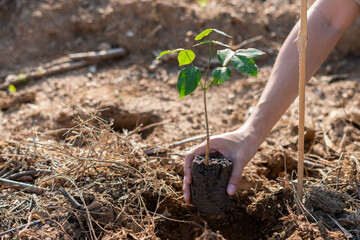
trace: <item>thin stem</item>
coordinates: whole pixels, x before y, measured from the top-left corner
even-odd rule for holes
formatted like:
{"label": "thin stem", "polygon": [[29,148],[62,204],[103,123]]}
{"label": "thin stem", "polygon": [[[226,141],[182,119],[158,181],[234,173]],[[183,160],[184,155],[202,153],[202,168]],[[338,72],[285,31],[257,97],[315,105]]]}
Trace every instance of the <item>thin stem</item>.
{"label": "thin stem", "polygon": [[207,105],[206,96],[206,92],[208,87],[206,83],[207,83],[207,79],[210,66],[210,62],[212,58],[213,51],[212,49],[211,38],[211,34],[210,32],[209,39],[209,45],[210,55],[209,57],[207,69],[205,75],[204,84],[205,88],[203,88],[204,90],[204,105],[205,115],[206,133],[206,153],[205,155],[206,161],[205,163],[207,167],[209,164],[209,156],[210,140],[209,127],[208,120]]}
{"label": "thin stem", "polygon": [[205,87],[204,92],[204,105],[205,115],[206,131],[206,166],[210,165],[209,164],[209,143],[210,139],[209,132],[209,128],[208,119],[207,108],[206,93],[207,89]]}
{"label": "thin stem", "polygon": [[206,87],[206,89],[209,88],[209,87],[213,81],[213,78],[208,84]]}

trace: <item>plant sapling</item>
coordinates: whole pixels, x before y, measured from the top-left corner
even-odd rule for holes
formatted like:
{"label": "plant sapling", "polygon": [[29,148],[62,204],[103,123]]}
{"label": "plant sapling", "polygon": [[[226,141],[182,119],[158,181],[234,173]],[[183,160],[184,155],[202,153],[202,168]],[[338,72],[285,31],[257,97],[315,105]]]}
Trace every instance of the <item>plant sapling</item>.
{"label": "plant sapling", "polygon": [[[252,48],[245,49],[231,50],[230,46],[219,41],[213,40],[212,36],[213,32],[229,38],[232,37],[222,31],[210,28],[203,31],[195,37],[196,41],[202,40],[194,46],[207,44],[209,48],[209,56],[204,78],[201,81],[201,71],[193,64],[196,54],[191,50],[186,50],[181,48],[173,50],[169,50],[161,52],[157,59],[159,59],[163,56],[170,53],[178,53],[178,58],[179,66],[190,65],[181,71],[178,76],[177,87],[180,99],[192,93],[200,85],[203,91],[204,110],[206,130],[206,152],[205,156],[196,156],[192,164],[192,174],[191,195],[192,203],[196,206],[200,213],[210,215],[219,214],[228,208],[230,204],[230,199],[226,192],[226,188],[232,169],[232,161],[223,156],[209,155],[209,143],[210,137],[209,130],[207,104],[207,91],[212,83],[216,86],[225,83],[230,79],[231,73],[231,69],[227,66],[229,62],[241,73],[252,76],[257,77],[257,66],[254,59],[264,54],[262,51]],[[212,71],[212,79],[208,82],[210,67],[210,62],[215,51],[215,44],[226,48],[217,51],[217,57],[221,65]],[[202,39],[207,37],[207,41]]]}

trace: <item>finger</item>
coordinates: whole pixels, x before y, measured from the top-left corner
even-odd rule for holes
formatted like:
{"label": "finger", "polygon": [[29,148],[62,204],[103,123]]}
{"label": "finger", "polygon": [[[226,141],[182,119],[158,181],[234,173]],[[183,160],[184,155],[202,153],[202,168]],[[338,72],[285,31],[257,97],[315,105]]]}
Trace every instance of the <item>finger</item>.
{"label": "finger", "polygon": [[186,184],[191,184],[191,168],[192,162],[194,158],[194,155],[190,154],[187,154],[185,158],[184,167],[184,182],[188,183]]}
{"label": "finger", "polygon": [[188,204],[192,203],[191,202],[190,187],[189,183],[188,185],[187,183],[185,177],[184,180],[183,185],[184,201]]}
{"label": "finger", "polygon": [[239,185],[244,167],[245,166],[239,166],[239,167],[235,164],[233,167],[233,168],[228,184],[227,189],[227,193],[230,195],[234,195],[236,192]]}
{"label": "finger", "polygon": [[184,169],[184,181],[185,179],[187,184],[191,184],[192,177],[191,174],[191,167],[193,160],[194,159],[196,155],[201,155],[203,151],[204,152],[205,152],[205,148],[204,144],[202,144],[197,147],[193,149],[185,156]]}

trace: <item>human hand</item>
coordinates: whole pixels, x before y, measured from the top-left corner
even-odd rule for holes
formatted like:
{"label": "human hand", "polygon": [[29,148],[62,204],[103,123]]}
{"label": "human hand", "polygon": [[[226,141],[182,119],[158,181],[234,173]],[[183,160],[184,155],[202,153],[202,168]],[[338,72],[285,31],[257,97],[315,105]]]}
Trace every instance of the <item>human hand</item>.
{"label": "human hand", "polygon": [[[243,170],[246,165],[255,154],[262,141],[254,135],[251,130],[243,126],[243,127],[236,131],[224,133],[219,135],[213,136],[210,139],[210,153],[218,152],[228,158],[231,159],[233,164],[232,171],[227,188],[227,193],[232,196],[236,191],[240,181]],[[184,178],[183,185],[184,199],[187,204],[191,203],[190,185],[192,180],[191,169],[192,161],[196,155],[204,155],[206,151],[206,141],[205,141],[187,153],[184,165]]]}

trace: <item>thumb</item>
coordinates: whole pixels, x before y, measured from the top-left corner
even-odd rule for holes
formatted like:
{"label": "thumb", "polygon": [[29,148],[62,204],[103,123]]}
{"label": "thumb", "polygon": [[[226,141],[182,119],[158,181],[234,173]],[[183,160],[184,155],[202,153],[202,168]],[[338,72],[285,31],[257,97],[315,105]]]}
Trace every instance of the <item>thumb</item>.
{"label": "thumb", "polygon": [[239,167],[233,166],[233,169],[230,177],[229,180],[227,188],[227,193],[230,195],[234,195],[236,192],[239,185],[244,167],[245,166],[241,166]]}

